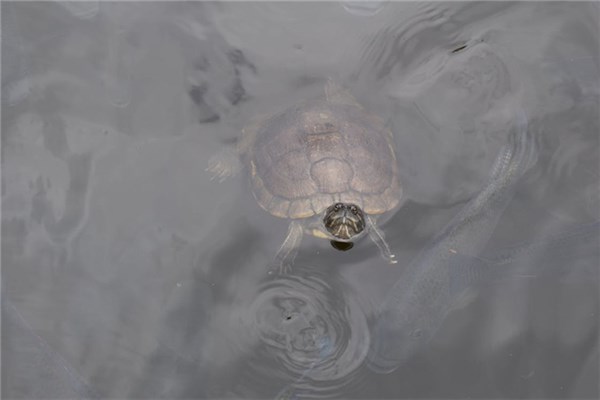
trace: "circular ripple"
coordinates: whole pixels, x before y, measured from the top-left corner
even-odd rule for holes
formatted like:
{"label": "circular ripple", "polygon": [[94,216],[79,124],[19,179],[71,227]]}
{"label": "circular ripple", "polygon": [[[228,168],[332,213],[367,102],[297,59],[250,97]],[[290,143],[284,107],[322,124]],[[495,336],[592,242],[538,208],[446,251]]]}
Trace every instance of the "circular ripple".
{"label": "circular ripple", "polygon": [[352,296],[347,296],[348,288],[328,277],[327,281],[312,273],[306,276],[291,275],[279,277],[264,284],[246,316],[246,322],[258,337],[267,356],[276,360],[274,375],[281,375],[281,369],[285,370],[289,384],[283,391],[297,390],[310,391],[312,395],[331,395],[345,385],[353,378],[353,374],[365,359],[369,346],[369,333],[365,315]]}

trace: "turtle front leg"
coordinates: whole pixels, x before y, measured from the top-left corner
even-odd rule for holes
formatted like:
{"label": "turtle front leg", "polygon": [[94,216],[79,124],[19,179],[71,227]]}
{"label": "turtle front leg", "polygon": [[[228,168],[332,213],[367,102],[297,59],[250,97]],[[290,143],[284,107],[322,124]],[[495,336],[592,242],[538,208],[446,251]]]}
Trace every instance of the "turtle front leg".
{"label": "turtle front leg", "polygon": [[391,264],[397,263],[397,260],[395,259],[395,255],[391,253],[389,246],[385,240],[383,232],[377,227],[375,223],[371,218],[367,217],[367,228],[369,236],[374,243],[376,244],[380,251],[381,256],[385,259]]}
{"label": "turtle front leg", "polygon": [[208,162],[208,166],[205,170],[211,174],[211,180],[215,179],[222,183],[226,179],[235,175],[241,170],[241,165],[238,154],[233,148],[225,147],[219,152],[211,157]]}
{"label": "turtle front leg", "polygon": [[[274,269],[278,268],[280,274],[285,274],[291,272],[292,264],[300,246],[304,230],[303,224],[296,220],[292,220],[288,228],[287,236],[278,251],[275,258],[276,265]],[[272,270],[268,272],[272,274]]]}

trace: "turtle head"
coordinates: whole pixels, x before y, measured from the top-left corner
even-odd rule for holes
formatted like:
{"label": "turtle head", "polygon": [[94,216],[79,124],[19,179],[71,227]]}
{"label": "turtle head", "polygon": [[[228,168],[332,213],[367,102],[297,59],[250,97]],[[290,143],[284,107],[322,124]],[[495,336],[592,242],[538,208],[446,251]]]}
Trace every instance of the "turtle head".
{"label": "turtle head", "polygon": [[334,237],[336,241],[343,242],[348,242],[363,232],[365,228],[365,217],[363,212],[359,206],[349,203],[343,203],[336,203],[326,209],[323,221],[325,229]]}

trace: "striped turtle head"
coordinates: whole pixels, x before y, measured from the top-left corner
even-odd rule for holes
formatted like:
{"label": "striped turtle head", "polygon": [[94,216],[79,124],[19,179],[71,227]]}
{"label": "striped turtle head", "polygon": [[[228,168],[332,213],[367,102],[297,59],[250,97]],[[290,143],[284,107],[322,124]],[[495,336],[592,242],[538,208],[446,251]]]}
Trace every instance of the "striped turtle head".
{"label": "striped turtle head", "polygon": [[325,229],[334,237],[336,241],[347,242],[360,235],[365,230],[365,217],[363,212],[359,206],[349,203],[344,203],[338,202],[327,208],[323,221]]}

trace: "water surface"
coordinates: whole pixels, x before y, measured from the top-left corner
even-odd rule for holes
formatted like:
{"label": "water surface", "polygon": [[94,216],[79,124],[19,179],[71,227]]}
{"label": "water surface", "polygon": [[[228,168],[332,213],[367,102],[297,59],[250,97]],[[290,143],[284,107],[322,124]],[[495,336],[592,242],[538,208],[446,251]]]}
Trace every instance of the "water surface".
{"label": "water surface", "polygon": [[[2,3],[2,396],[8,398],[424,398],[476,397],[527,398],[560,397],[598,398],[598,335],[597,228],[578,236],[570,234],[600,219],[599,124],[600,69],[598,3],[519,2],[445,3],[370,2],[292,3],[257,2],[79,3],[61,2]],[[387,265],[369,239],[360,241],[348,252],[337,252],[326,241],[305,237],[291,276],[267,275],[267,267],[286,234],[287,223],[262,211],[252,197],[244,173],[220,184],[204,172],[209,158],[225,145],[235,143],[243,126],[256,116],[272,113],[322,93],[328,77],[345,86],[365,108],[381,116],[393,132],[406,202],[382,228],[399,264]],[[520,179],[493,229],[472,257],[517,273],[467,288],[470,296],[458,296],[430,339],[391,373],[380,374],[367,367],[369,348],[377,339],[378,310],[419,252],[430,247],[433,239],[486,186],[495,160],[521,116],[526,115],[528,132],[535,141],[538,161]]]}

